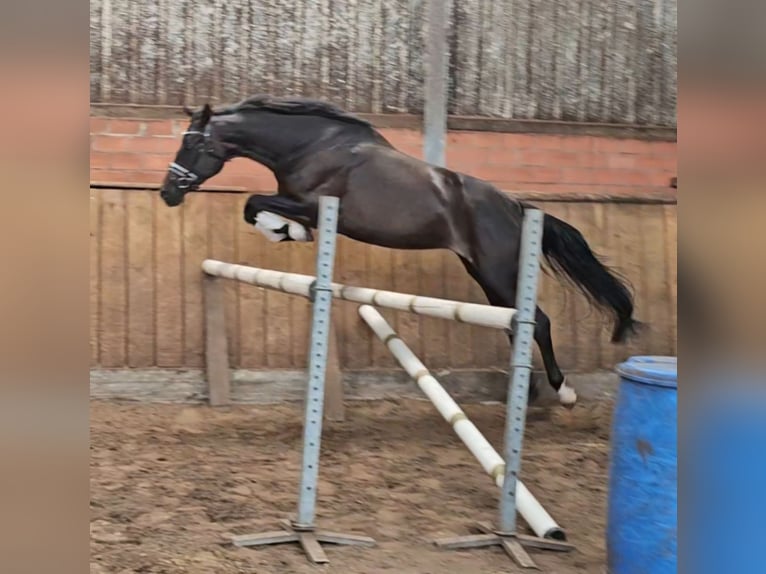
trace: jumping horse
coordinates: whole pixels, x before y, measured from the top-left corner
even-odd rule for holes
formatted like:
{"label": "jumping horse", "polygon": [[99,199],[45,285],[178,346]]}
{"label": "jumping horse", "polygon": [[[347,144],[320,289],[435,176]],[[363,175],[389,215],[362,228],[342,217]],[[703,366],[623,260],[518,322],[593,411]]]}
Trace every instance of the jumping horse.
{"label": "jumping horse", "polygon": [[[337,232],[354,240],[388,248],[413,250],[448,249],[456,254],[469,274],[481,287],[491,305],[513,307],[515,302],[521,232],[524,211],[529,205],[472,176],[432,165],[395,149],[370,123],[330,104],[305,98],[257,96],[214,110],[207,103],[199,110],[184,109],[191,121],[161,187],[161,196],[168,207],[182,204],[185,195],[222,170],[227,161],[237,157],[247,157],[271,169],[279,185],[276,195],[250,195],[244,207],[244,219],[273,241],[310,241],[317,224],[318,198],[323,195],[337,196],[341,203]],[[542,254],[555,275],[571,283],[613,321],[612,343],[622,343],[642,324],[633,318],[634,304],[626,281],[600,261],[578,230],[566,222],[545,213]],[[562,404],[573,407],[578,397],[561,372],[554,355],[549,318],[538,306],[534,334],[550,385],[555,389]],[[534,401],[538,389],[530,385],[529,401]]]}

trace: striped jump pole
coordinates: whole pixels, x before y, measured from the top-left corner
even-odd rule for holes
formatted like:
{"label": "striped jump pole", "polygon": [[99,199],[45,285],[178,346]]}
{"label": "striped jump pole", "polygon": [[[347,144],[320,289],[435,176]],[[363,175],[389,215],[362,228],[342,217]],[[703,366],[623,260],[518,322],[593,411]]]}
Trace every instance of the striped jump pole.
{"label": "striped jump pole", "polygon": [[[503,459],[439,382],[397,334],[381,314],[374,308],[368,305],[361,305],[358,313],[376,335],[386,346],[395,358],[453,429],[498,487],[502,488],[505,476],[505,463]],[[521,481],[517,479],[516,494],[518,511],[539,538],[565,540],[565,533]]]}
{"label": "striped jump pole", "polygon": [[[489,328],[508,330],[516,313],[515,309],[427,297],[369,288],[349,286],[331,283],[333,298],[413,313],[419,315],[456,321]],[[315,277],[311,276],[234,264],[211,259],[202,262],[202,270],[208,275],[233,279],[260,287],[306,297],[310,297]]]}

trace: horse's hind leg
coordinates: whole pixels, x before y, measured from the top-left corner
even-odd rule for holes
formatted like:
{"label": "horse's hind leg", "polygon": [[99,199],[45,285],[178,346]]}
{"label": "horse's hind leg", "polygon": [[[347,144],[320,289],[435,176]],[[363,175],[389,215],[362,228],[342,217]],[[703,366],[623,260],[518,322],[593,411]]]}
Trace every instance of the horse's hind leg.
{"label": "horse's hind leg", "polygon": [[[577,399],[574,389],[567,384],[555,358],[552,341],[550,319],[538,306],[536,310],[534,339],[540,351],[549,384],[555,389],[562,405],[573,406]],[[516,285],[516,275],[515,271],[510,274],[508,266],[484,266],[489,270],[483,273],[475,266],[461,258],[463,264],[468,272],[481,287],[491,305],[498,306],[515,307]],[[531,404],[539,394],[535,381],[530,379],[528,399]],[[513,336],[509,330],[508,335],[510,344],[513,345]]]}
{"label": "horse's hind leg", "polygon": [[[489,305],[507,307],[515,307],[515,288],[512,293],[508,293],[507,287],[502,286],[498,283],[494,285],[491,279],[487,279],[468,261],[461,257],[461,261],[469,274],[479,285],[487,298]],[[528,393],[528,403],[532,403],[538,398],[539,391],[535,380],[530,378]],[[510,346],[513,347],[513,334],[509,328],[506,332],[509,340]]]}
{"label": "horse's hind leg", "polygon": [[536,310],[534,337],[540,351],[547,377],[551,386],[556,390],[561,404],[568,407],[573,407],[577,400],[577,395],[574,389],[566,383],[566,378],[562,373],[556,361],[552,341],[550,320],[546,314],[538,306]]}

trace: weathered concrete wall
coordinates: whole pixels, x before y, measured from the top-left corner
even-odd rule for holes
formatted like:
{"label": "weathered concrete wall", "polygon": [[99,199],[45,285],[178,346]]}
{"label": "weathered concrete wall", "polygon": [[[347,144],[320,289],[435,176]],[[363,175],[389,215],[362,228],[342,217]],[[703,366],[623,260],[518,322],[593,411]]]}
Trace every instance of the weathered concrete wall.
{"label": "weathered concrete wall", "polygon": [[[296,94],[326,98],[352,111],[380,113],[422,113],[423,100],[423,62],[425,31],[425,0],[318,0],[310,3],[279,0],[159,0],[151,3],[125,0],[91,0],[91,99],[95,102],[171,105],[235,101],[254,93]],[[676,119],[676,0],[462,0],[453,2],[450,31],[450,114],[542,119],[647,124],[674,126]]]}

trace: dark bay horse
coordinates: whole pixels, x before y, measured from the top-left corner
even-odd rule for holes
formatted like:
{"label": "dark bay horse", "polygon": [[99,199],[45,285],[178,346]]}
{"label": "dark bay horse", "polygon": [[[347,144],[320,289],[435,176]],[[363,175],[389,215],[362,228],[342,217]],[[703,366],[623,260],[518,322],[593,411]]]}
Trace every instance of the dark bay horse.
{"label": "dark bay horse", "polygon": [[[169,207],[182,204],[184,196],[221,170],[229,159],[245,156],[271,169],[278,183],[277,195],[250,195],[244,208],[244,221],[257,227],[272,241],[312,240],[311,229],[316,227],[319,195],[334,195],[341,199],[338,232],[357,241],[395,249],[449,249],[457,255],[472,278],[479,283],[491,305],[514,307],[522,222],[525,205],[480,179],[432,165],[396,150],[371,124],[327,103],[306,99],[256,96],[229,107],[214,110],[208,105],[194,112],[184,108],[191,121],[162,185],[161,196]],[[598,260],[577,228],[548,214],[544,216],[543,256],[554,272],[577,287],[590,301],[614,320],[612,343],[623,342],[641,324],[633,318],[634,305],[630,291],[618,275]],[[555,358],[548,316],[538,307],[536,314],[535,336],[550,385],[557,391],[561,404],[572,406],[578,395],[566,382]],[[530,400],[534,399],[538,389],[531,387]]]}

